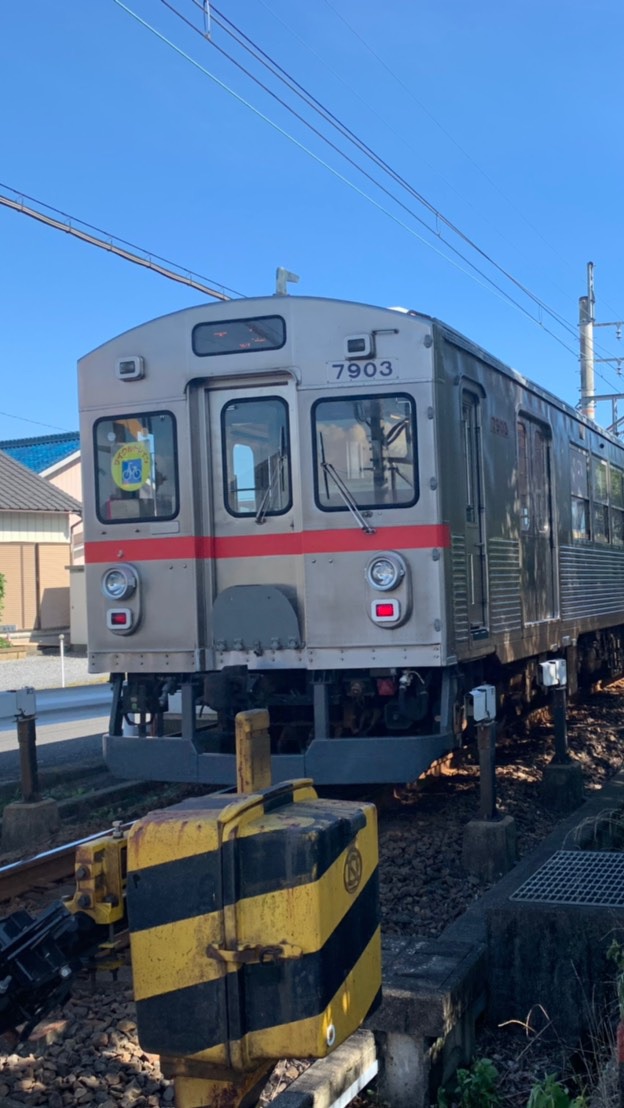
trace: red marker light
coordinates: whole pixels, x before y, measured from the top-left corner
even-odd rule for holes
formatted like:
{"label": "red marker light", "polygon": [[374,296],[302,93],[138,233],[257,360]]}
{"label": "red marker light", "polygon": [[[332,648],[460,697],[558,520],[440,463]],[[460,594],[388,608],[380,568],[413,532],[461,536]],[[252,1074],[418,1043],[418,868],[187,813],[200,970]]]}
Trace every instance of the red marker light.
{"label": "red marker light", "polygon": [[377,624],[390,626],[398,623],[401,617],[401,608],[400,601],[395,598],[384,600],[374,600],[371,602],[370,613],[371,619]]}
{"label": "red marker light", "polygon": [[111,624],[115,626],[127,626],[128,618],[126,612],[111,612]]}

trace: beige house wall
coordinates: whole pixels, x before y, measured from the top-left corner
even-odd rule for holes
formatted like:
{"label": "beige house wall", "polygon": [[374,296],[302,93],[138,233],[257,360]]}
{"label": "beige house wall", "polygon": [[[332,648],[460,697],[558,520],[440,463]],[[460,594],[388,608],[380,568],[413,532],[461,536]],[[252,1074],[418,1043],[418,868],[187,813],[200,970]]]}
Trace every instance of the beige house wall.
{"label": "beige house wall", "polygon": [[[68,458],[44,471],[40,475],[49,482],[70,495],[82,503],[82,473],[80,461],[80,453],[76,452]],[[82,521],[81,516],[72,513],[69,519],[72,553],[71,564],[84,565],[84,541]]]}
{"label": "beige house wall", "polygon": [[69,627],[70,614],[69,581],[68,566],[71,558],[69,518],[67,513],[23,512],[0,512],[0,570],[5,580],[5,592],[0,624],[14,626],[21,631],[45,630]]}

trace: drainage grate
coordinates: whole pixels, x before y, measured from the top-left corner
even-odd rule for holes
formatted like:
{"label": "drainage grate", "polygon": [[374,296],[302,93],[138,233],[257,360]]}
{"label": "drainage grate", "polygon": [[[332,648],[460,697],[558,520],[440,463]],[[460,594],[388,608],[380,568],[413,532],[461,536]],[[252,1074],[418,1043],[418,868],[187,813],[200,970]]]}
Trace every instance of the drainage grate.
{"label": "drainage grate", "polygon": [[563,851],[557,852],[538,870],[511,895],[510,899],[515,901],[614,907],[624,907],[624,852]]}

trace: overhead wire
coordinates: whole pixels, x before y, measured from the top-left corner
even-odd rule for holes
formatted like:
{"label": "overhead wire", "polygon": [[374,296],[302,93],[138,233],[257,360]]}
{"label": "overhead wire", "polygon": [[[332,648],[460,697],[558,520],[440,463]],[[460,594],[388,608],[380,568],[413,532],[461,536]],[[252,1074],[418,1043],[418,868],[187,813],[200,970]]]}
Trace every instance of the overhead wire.
{"label": "overhead wire", "polygon": [[[407,191],[468,245],[478,253],[572,336],[576,338],[576,328],[494,260],[411,185],[300,83],[217,8],[212,4],[211,9],[211,20],[215,23],[310,107]],[[503,297],[524,313],[577,358],[578,354],[543,324],[543,320],[537,319],[438,232],[355,162],[316,128],[211,38],[209,43],[213,47],[325,142],[436,237],[478,273]],[[160,1],[205,41],[206,35],[168,0]],[[200,0],[191,0],[202,11]],[[599,374],[605,382],[609,383],[603,375]]]}
{"label": "overhead wire", "polygon": [[8,418],[36,425],[63,432],[69,433],[69,429],[64,427],[60,427],[56,425],[51,425],[47,423],[18,415],[4,411],[0,411],[0,416],[4,416]]}
{"label": "overhead wire", "polygon": [[[194,58],[133,10],[121,0],[113,0],[114,3],[216,84],[287,139],[363,198],[386,215],[394,222],[464,274],[470,277],[483,287],[484,283],[476,278],[457,262],[420,235],[417,231],[395,215],[339,171],[234,90]],[[495,288],[496,294],[501,298],[516,303],[505,291]],[[536,323],[535,319],[523,306],[515,305]],[[458,253],[446,240],[439,238],[444,245]],[[465,263],[475,269],[474,264],[464,258]],[[492,284],[491,279],[484,276],[484,280]],[[561,342],[559,338],[553,334],[554,339]],[[544,331],[552,334],[545,326]]]}
{"label": "overhead wire", "polygon": [[[372,47],[368,41],[336,6],[331,0],[324,0],[325,4],[408,96],[483,177],[521,219],[541,240],[563,264],[570,267],[570,262],[555,248],[543,234],[526,216],[494,180],[451,133],[405,83],[379,53]],[[617,314],[616,310],[605,301],[606,307]],[[265,7],[271,10],[265,0],[261,0]],[[622,319],[621,313],[617,318]]]}
{"label": "overhead wire", "polygon": [[[113,0],[114,3],[177,53],[264,121],[383,213],[449,263],[482,286],[485,281],[498,297],[508,302],[543,330],[575,357],[577,352],[512,296],[503,289],[456,248],[380,184],[330,141],[238,62],[224,51],[225,55],[252,80],[299,119],[310,129],[367,177],[379,188],[388,194],[393,201],[403,207],[448,249],[459,256],[465,264],[481,275],[480,280],[422,236],[322,158],[229,86],[121,0]],[[204,39],[203,32],[165,0],[160,0]],[[549,310],[548,314],[555,318],[555,313]],[[567,325],[572,334],[576,333]]]}
{"label": "overhead wire", "polygon": [[5,183],[0,182],[0,188],[9,191],[22,200],[27,200],[69,221],[71,226],[77,225],[96,232],[112,242],[120,243],[145,255],[147,260],[145,264],[149,266],[153,260],[171,267],[187,275],[189,279],[216,284],[219,288],[232,294],[236,297],[244,297],[243,293],[234,290],[217,281],[208,278],[157,254],[100,228],[19,190]]}
{"label": "overhead wire", "polygon": [[[365,142],[361,139],[328,108],[324,105],[272,57],[213,5],[212,10],[212,20],[249,53],[258,60],[328,122],[415,198],[471,247],[544,310],[572,335],[576,338],[576,328],[514,277],[454,224],[450,221],[403,177],[399,174]],[[234,61],[219,45],[211,40],[211,45]],[[160,0],[171,10],[172,6],[167,0]],[[197,7],[201,7],[200,0],[191,0]],[[195,27],[185,17],[181,16],[190,26]],[[433,233],[425,221],[419,220]],[[448,240],[442,240],[448,245]]]}
{"label": "overhead wire", "polygon": [[[533,301],[572,333],[577,334],[565,320],[501,266],[451,221],[433,204],[396,171],[315,97],[231,21],[212,4],[210,17],[215,22],[284,83],[346,138],[412,196],[436,218],[474,250]],[[369,174],[359,165],[251,73],[212,39],[210,45],[225,56],[256,83],[359,171],[407,211],[433,234],[440,238],[439,233]],[[167,0],[161,0],[164,6],[175,13],[190,27],[204,39],[203,33]],[[221,21],[233,28],[245,42],[240,42]],[[191,0],[197,7],[201,8],[200,0]],[[449,248],[456,250],[447,240],[442,239]]]}

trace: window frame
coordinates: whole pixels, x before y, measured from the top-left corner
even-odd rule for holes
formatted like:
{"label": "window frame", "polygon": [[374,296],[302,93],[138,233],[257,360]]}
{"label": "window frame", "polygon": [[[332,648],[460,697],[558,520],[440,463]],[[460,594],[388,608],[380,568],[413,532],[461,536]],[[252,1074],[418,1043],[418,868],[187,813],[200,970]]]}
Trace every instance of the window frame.
{"label": "window frame", "polygon": [[351,400],[356,401],[395,398],[408,401],[410,406],[413,449],[414,494],[413,499],[397,504],[360,504],[356,500],[358,511],[377,511],[400,510],[414,507],[420,499],[420,479],[417,424],[417,408],[415,399],[411,394],[404,392],[393,392],[356,394],[351,392],[337,395],[331,394],[320,397],[313,402],[310,413],[311,425],[314,499],[316,507],[327,513],[348,512],[349,508],[343,503],[331,507],[321,503],[319,493],[319,466],[316,413],[320,405],[340,401]]}
{"label": "window frame", "polygon": [[[610,538],[612,546],[619,548],[624,547],[624,469],[614,464],[610,464],[609,469],[609,496],[610,518]],[[619,475],[617,479],[620,485],[621,495],[619,504],[614,499],[613,489],[614,483],[613,478],[614,472]],[[621,526],[616,527],[614,524],[615,519]]]}
{"label": "window frame", "polygon": [[[98,521],[108,526],[111,525],[145,523],[149,524],[167,522],[177,518],[180,512],[179,458],[177,419],[173,412],[167,409],[160,409],[152,411],[136,411],[100,417],[93,423],[94,478],[95,510]],[[173,449],[173,466],[174,488],[173,511],[166,515],[139,515],[120,518],[104,517],[99,513],[102,506],[100,498],[99,452],[97,432],[100,425],[104,423],[112,424],[132,419],[147,419],[159,416],[168,416],[171,421],[171,433]]]}
{"label": "window frame", "polygon": [[[258,353],[281,349],[285,346],[287,339],[287,330],[285,318],[277,314],[211,321],[205,320],[198,323],[192,328],[191,337],[191,343],[193,354],[197,357],[215,357],[237,355],[242,356],[253,353]],[[229,349],[201,352],[196,349],[196,334],[201,328],[209,326],[213,329],[220,326],[232,326],[236,324],[261,323],[268,320],[279,320],[282,327],[282,341],[277,344],[244,350],[239,347]]]}
{"label": "window frame", "polygon": [[[592,511],[590,461],[591,453],[588,448],[579,446],[575,443],[569,443],[570,459],[571,463],[575,452],[585,458],[586,487],[586,496],[579,496],[574,492],[572,480],[573,472],[572,463],[570,467],[571,480],[570,487],[570,538],[573,543],[585,543],[590,542],[592,537],[591,533]],[[575,502],[584,503],[586,512],[585,526],[585,534],[581,537],[574,532],[573,506]]]}
{"label": "window frame", "polygon": [[[610,498],[611,484],[610,466],[608,460],[592,452],[590,464],[591,479],[590,483],[591,503],[591,540],[604,546],[610,544],[611,540]],[[606,487],[603,499],[598,498],[596,487],[596,476],[597,472],[604,472],[606,480]],[[603,534],[599,535],[596,523],[598,511],[601,513]]]}
{"label": "window frame", "polygon": [[290,424],[290,407],[287,400],[282,396],[276,395],[247,396],[228,400],[222,405],[220,412],[221,445],[222,467],[222,484],[223,506],[230,517],[252,520],[257,516],[259,508],[255,507],[253,511],[236,512],[230,507],[228,483],[229,470],[227,450],[225,414],[228,408],[234,405],[256,404],[271,401],[278,401],[285,409],[286,455],[288,470],[288,490],[289,496],[287,505],[279,510],[273,509],[268,509],[263,512],[263,517],[281,516],[287,514],[293,508],[293,475]]}

